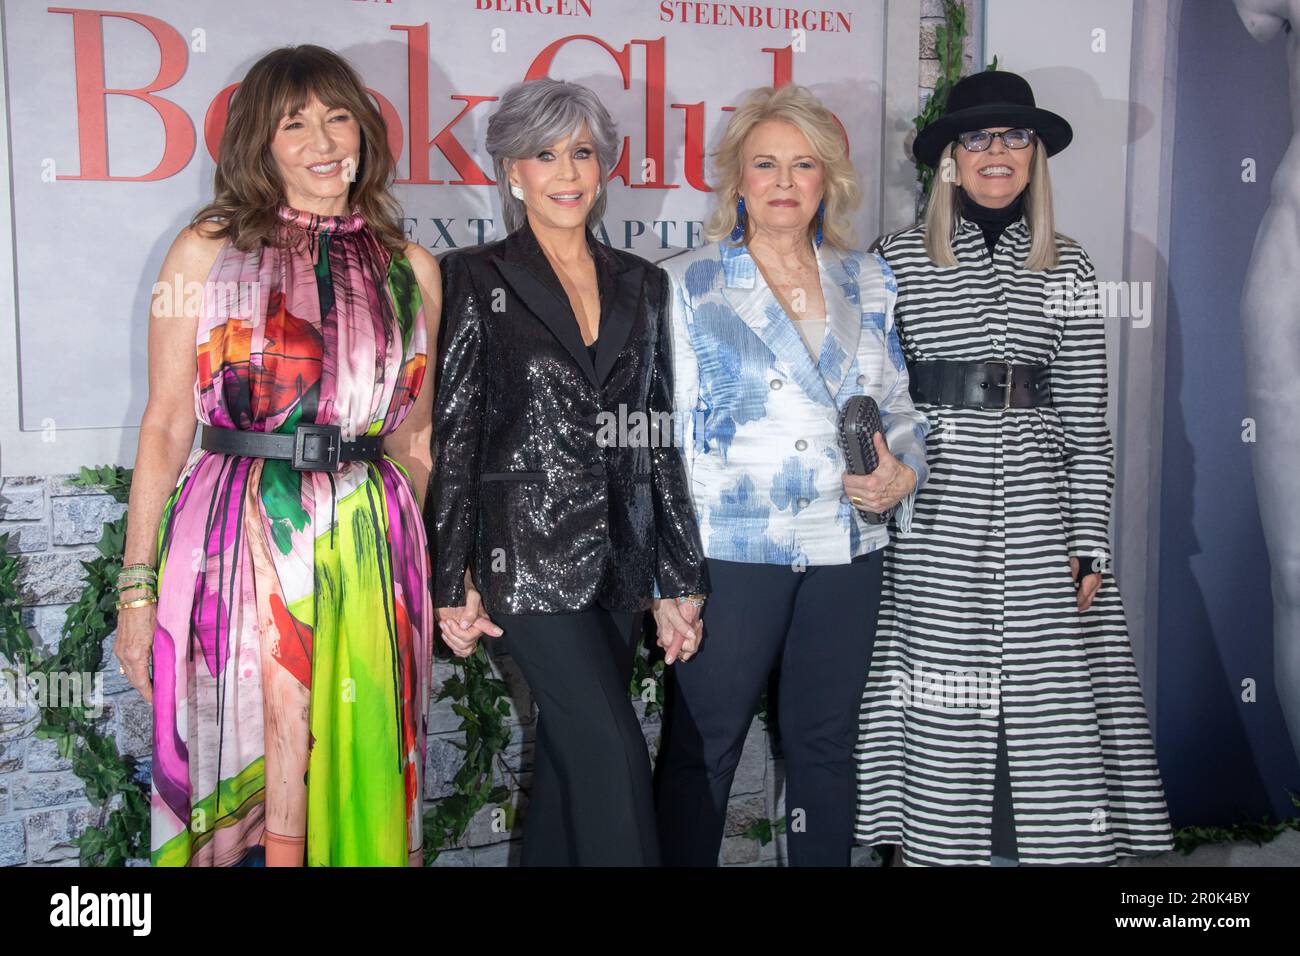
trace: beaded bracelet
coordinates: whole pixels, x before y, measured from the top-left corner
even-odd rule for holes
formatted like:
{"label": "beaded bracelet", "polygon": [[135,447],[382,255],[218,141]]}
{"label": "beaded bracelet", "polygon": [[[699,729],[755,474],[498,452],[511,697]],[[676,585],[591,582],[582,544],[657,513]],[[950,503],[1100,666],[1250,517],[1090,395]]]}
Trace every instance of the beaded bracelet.
{"label": "beaded bracelet", "polygon": [[142,584],[150,586],[156,585],[156,578],[140,575],[120,575],[117,579],[117,585],[118,589],[122,589],[125,585]]}
{"label": "beaded bracelet", "polygon": [[156,594],[157,592],[156,585],[152,582],[143,580],[133,581],[118,582],[115,589],[119,594],[125,591],[140,589]]}
{"label": "beaded bracelet", "polygon": [[157,579],[157,570],[150,565],[137,563],[122,567],[117,577],[116,588],[118,592],[139,587],[144,588],[152,593],[156,593]]}
{"label": "beaded bracelet", "polygon": [[141,593],[146,597],[156,602],[158,599],[158,594],[154,589],[143,586],[131,586],[131,587],[120,589],[117,595],[119,600],[123,600],[126,596],[137,593]]}
{"label": "beaded bracelet", "polygon": [[147,583],[156,583],[156,575],[148,575],[137,572],[122,572],[116,579],[119,583],[124,582],[132,582],[139,581]]}

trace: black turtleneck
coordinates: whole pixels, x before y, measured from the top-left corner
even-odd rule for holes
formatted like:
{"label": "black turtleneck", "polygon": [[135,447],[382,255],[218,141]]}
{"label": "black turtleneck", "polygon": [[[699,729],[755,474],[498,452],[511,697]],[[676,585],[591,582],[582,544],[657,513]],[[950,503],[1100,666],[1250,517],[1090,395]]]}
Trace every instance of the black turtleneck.
{"label": "black turtleneck", "polygon": [[961,214],[980,227],[983,233],[988,249],[991,255],[999,238],[1005,228],[1019,219],[1023,210],[1024,191],[1004,208],[990,208],[977,203],[971,199],[964,189],[959,190]]}

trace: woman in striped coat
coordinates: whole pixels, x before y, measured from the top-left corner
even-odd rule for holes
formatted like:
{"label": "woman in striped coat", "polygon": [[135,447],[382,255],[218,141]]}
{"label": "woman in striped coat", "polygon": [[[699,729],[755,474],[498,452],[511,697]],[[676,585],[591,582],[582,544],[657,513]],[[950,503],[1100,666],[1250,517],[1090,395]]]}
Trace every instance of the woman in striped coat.
{"label": "woman in striped coat", "polygon": [[922,131],[913,149],[919,159],[938,169],[924,223],[883,239],[880,249],[898,277],[896,319],[908,359],[913,400],[929,419],[927,487],[917,497],[911,528],[887,553],[875,651],[860,718],[856,836],[860,843],[898,843],[909,865],[1112,864],[1120,856],[1168,850],[1172,842],[1167,810],[1120,598],[1109,567],[1109,507],[1113,484],[1112,444],[1104,418],[1107,392],[1105,340],[1091,261],[1079,244],[1054,232],[1047,157],[1068,145],[1072,134],[1065,119],[1035,107],[1030,86],[1014,73],[990,72],[969,77],[953,87],[945,115]]}

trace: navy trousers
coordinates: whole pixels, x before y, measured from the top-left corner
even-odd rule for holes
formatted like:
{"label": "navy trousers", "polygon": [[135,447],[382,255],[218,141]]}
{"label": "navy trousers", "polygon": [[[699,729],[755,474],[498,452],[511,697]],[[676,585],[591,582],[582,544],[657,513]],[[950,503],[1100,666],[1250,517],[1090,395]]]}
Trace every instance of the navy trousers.
{"label": "navy trousers", "polygon": [[719,855],[732,781],[759,698],[774,670],[778,673],[777,721],[785,762],[785,800],[789,863],[796,866],[848,866],[857,793],[854,757],[860,704],[869,668],[881,585],[880,551],[846,564],[795,569],[789,566],[707,560],[712,590],[704,610],[704,638],[698,655],[669,669],[666,725],[658,768],[656,812],[664,865],[714,866]]}

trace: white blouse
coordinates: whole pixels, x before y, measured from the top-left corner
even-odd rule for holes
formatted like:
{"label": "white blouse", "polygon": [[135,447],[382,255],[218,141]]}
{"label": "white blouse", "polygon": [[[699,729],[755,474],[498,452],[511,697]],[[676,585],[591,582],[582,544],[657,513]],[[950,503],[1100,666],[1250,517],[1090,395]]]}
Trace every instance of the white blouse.
{"label": "white blouse", "polygon": [[824,339],[827,323],[826,318],[820,319],[803,319],[795,320],[794,324],[802,337],[811,355],[816,360],[820,355]]}

